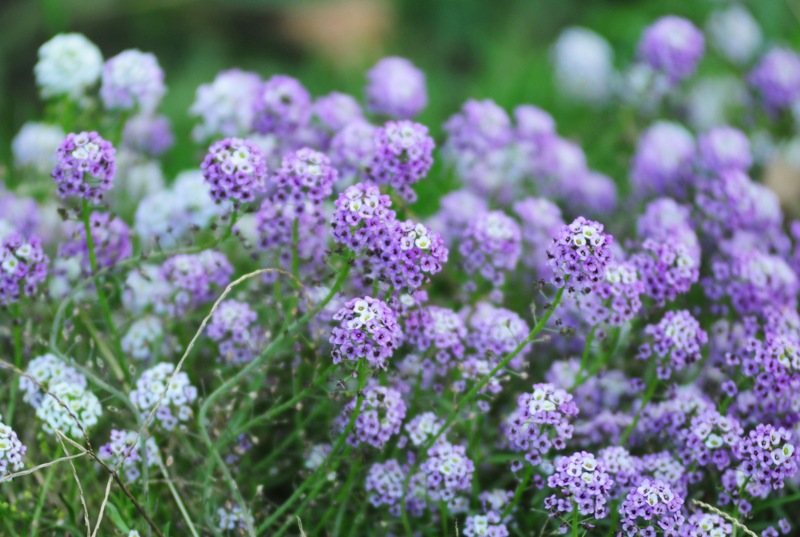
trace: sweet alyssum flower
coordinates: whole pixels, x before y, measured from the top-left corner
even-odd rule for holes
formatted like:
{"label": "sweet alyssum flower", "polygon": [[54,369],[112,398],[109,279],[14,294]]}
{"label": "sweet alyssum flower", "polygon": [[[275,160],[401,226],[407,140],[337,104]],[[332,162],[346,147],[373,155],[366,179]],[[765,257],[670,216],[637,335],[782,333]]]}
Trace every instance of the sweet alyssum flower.
{"label": "sweet alyssum flower", "polygon": [[36,408],[36,415],[43,423],[43,430],[49,434],[54,435],[56,431],[60,431],[66,435],[76,440],[84,440],[84,436],[88,430],[97,424],[103,412],[103,407],[94,393],[87,389],[85,383],[74,383],[63,380],[57,383],[51,383],[48,387],[49,393],[44,395],[40,405]]}
{"label": "sweet alyssum flower", "polygon": [[655,359],[659,360],[658,369],[658,377],[662,379],[668,379],[673,371],[679,371],[700,359],[702,347],[707,343],[708,337],[697,321],[687,310],[667,312],[658,324],[652,324],[647,326],[644,331],[648,341],[641,346],[637,355],[637,359]]}
{"label": "sweet alyssum flower", "polygon": [[73,100],[79,98],[92,86],[98,81],[103,65],[103,58],[97,46],[81,34],[75,33],[57,34],[38,49],[38,61],[34,69],[37,85],[43,98],[47,98],[65,96]]}
{"label": "sweet alyssum flower", "polygon": [[161,344],[162,348],[165,347],[163,339],[165,335],[163,322],[157,317],[153,315],[148,315],[134,321],[120,341],[121,349],[128,355],[137,360],[148,360],[154,355],[158,353],[157,344]]}
{"label": "sweet alyssum flower", "polygon": [[752,157],[750,149],[750,143],[746,135],[740,130],[726,126],[719,126],[711,129],[698,137],[698,160],[701,167],[711,172],[719,172],[729,169],[736,169],[745,171],[752,165]]}
{"label": "sweet alyssum flower", "polygon": [[261,85],[254,101],[254,109],[253,130],[263,134],[272,133],[284,136],[292,134],[298,129],[306,125],[310,120],[312,111],[311,96],[302,84],[294,78],[284,75],[275,75]]}
{"label": "sweet alyssum flower", "polygon": [[170,286],[171,294],[169,302],[164,308],[176,314],[180,314],[190,309],[213,300],[219,295],[221,290],[230,282],[233,272],[233,268],[224,254],[209,249],[198,254],[179,254],[168,259],[163,265],[160,272],[160,279],[165,280]]}
{"label": "sweet alyssum flower", "polygon": [[124,51],[108,60],[103,70],[102,81],[100,95],[106,108],[110,110],[140,110],[146,112],[152,112],[159,104],[166,90],[164,83],[164,74],[155,56],[150,53],[145,53],[134,49]]}
{"label": "sweet alyssum flower", "polygon": [[39,286],[47,277],[48,256],[44,253],[41,240],[34,235],[27,239],[17,233],[13,232],[0,239],[0,305],[4,306],[18,301],[21,293],[30,296],[35,294]]}
{"label": "sweet alyssum flower", "polygon": [[614,69],[613,62],[613,50],[607,40],[598,34],[586,28],[578,27],[569,27],[562,31],[550,50],[550,57],[554,67],[556,81],[560,90],[572,98],[594,104],[604,103],[611,95],[613,88]]}
{"label": "sweet alyssum flower", "polygon": [[733,4],[727,7],[715,11],[709,16],[706,26],[706,32],[710,43],[720,54],[733,63],[741,65],[747,63],[753,56],[761,45],[763,36],[761,29],[751,13],[741,4]]}
{"label": "sweet alyssum flower", "polygon": [[154,417],[154,423],[167,431],[171,431],[178,425],[182,425],[192,417],[192,410],[191,406],[197,398],[198,394],[197,388],[191,384],[187,374],[182,371],[172,378],[175,367],[169,363],[160,363],[146,370],[136,382],[136,387],[130,394],[130,400],[139,410],[142,418],[148,417],[153,408],[158,404]]}
{"label": "sweet alyssum flower", "polygon": [[[382,449],[392,437],[400,432],[401,425],[406,413],[406,405],[401,396],[400,392],[392,388],[380,386],[374,384],[364,389],[361,411],[355,422],[354,430],[347,438],[348,443],[353,446],[368,444],[378,449]],[[337,425],[344,429],[349,422],[358,402],[354,399],[345,406],[342,414],[337,421]]]}
{"label": "sweet alyssum flower", "polygon": [[630,537],[641,535],[656,535],[657,531],[677,533],[684,522],[681,510],[684,501],[682,497],[675,493],[668,484],[658,480],[645,479],[640,485],[632,488],[620,506],[620,523],[623,535]]}
{"label": "sweet alyssum flower", "polygon": [[14,163],[17,168],[30,168],[43,175],[50,172],[56,164],[55,152],[66,135],[60,126],[36,122],[25,122],[12,141],[12,151],[14,159]]}
{"label": "sweet alyssum flower", "polygon": [[571,518],[571,514],[576,510],[582,516],[597,519],[605,518],[608,513],[606,505],[614,482],[611,476],[607,473],[603,462],[597,460],[593,454],[583,451],[557,459],[554,473],[548,477],[547,483],[549,487],[556,489],[556,493],[548,497],[545,501],[545,506],[553,515],[562,517],[563,521],[562,528]]}
{"label": "sweet alyssum flower", "polygon": [[9,426],[4,423],[0,414],[0,479],[2,479],[12,472],[21,470],[24,465],[22,460],[28,448],[20,441],[15,431]]}
{"label": "sweet alyssum flower", "polygon": [[659,19],[645,30],[638,45],[638,54],[641,59],[655,69],[665,74],[675,83],[693,74],[704,53],[704,38],[702,32],[686,19],[675,16],[666,16]]}
{"label": "sweet alyssum flower", "polygon": [[387,57],[379,61],[367,74],[367,85],[365,90],[367,105],[370,112],[400,119],[411,119],[425,108],[428,99],[427,95],[425,75],[407,59],[398,57]]}
{"label": "sweet alyssum flower", "polygon": [[362,118],[357,118],[343,126],[332,138],[328,152],[332,163],[339,171],[342,178],[346,183],[361,179],[374,157],[377,145],[375,141],[377,128]]}
{"label": "sweet alyssum flower", "polygon": [[60,197],[79,197],[96,204],[101,200],[104,193],[111,189],[116,169],[115,150],[111,143],[104,139],[96,132],[69,133],[56,151],[57,162],[51,174],[57,186],[57,191]]}
{"label": "sweet alyssum flower", "polygon": [[644,197],[654,194],[685,197],[692,178],[693,164],[695,157],[695,143],[692,134],[681,124],[665,121],[658,121],[649,127],[639,137],[631,166],[630,179],[635,191],[639,196]]}
{"label": "sweet alyssum flower", "polygon": [[497,286],[502,285],[505,279],[505,273],[514,270],[521,254],[521,232],[518,224],[511,218],[501,211],[491,211],[477,215],[471,220],[464,231],[459,250],[463,260],[465,271],[469,274],[479,274],[493,285]]}
{"label": "sweet alyssum flower", "polygon": [[466,537],[507,537],[509,532],[505,523],[501,521],[500,515],[494,511],[490,511],[483,515],[476,515],[468,516],[465,521],[465,526],[463,532]]}
{"label": "sweet alyssum flower", "polygon": [[235,300],[226,300],[219,305],[212,315],[211,320],[207,326],[207,335],[219,345],[220,358],[224,363],[237,364],[249,362],[260,352],[260,347],[263,342],[263,331],[257,324],[257,313],[246,303]]}
{"label": "sweet alyssum flower", "polygon": [[367,171],[368,178],[380,184],[387,184],[393,187],[402,198],[409,202],[416,201],[416,195],[411,186],[423,178],[429,171],[433,163],[432,153],[434,148],[434,140],[429,136],[427,127],[411,121],[391,121],[375,131],[375,153]]}
{"label": "sweet alyssum flower", "polygon": [[452,444],[442,438],[427,451],[427,457],[419,467],[426,477],[426,483],[430,499],[434,502],[445,502],[452,508],[457,494],[467,491],[471,485],[475,467],[473,461],[467,457],[465,446],[458,444]]}
{"label": "sweet alyssum flower", "polygon": [[123,130],[122,139],[122,147],[153,157],[161,156],[174,145],[175,139],[170,120],[165,116],[142,113],[128,119]]}
{"label": "sweet alyssum flower", "polygon": [[768,111],[778,111],[790,107],[800,96],[800,57],[795,52],[785,48],[773,48],[764,55],[756,66],[750,73],[748,77],[748,82],[761,99]]}
{"label": "sweet alyssum flower", "polygon": [[613,239],[611,235],[604,233],[604,226],[598,222],[579,217],[570,224],[563,226],[552,242],[547,251],[550,267],[553,273],[552,282],[558,287],[566,287],[568,295],[574,295],[578,293],[586,294],[594,290],[603,279],[606,267],[612,258],[610,247]]}
{"label": "sweet alyssum flower", "polygon": [[371,367],[385,369],[389,359],[401,343],[403,335],[395,314],[385,302],[366,296],[364,297],[351,299],[333,316],[333,320],[341,323],[339,327],[334,327],[329,341],[334,347],[332,354],[334,363],[340,363],[343,359],[354,361],[365,358]]}
{"label": "sweet alyssum flower", "polygon": [[236,69],[219,72],[212,83],[201,85],[196,92],[196,97],[189,111],[190,115],[200,118],[200,122],[193,131],[193,138],[199,142],[214,137],[244,136],[252,130],[255,104],[262,81],[257,74]]}
{"label": "sweet alyssum flower", "polygon": [[140,437],[136,431],[111,429],[110,441],[99,448],[98,456],[113,468],[119,466],[125,473],[126,478],[130,481],[135,481],[141,476],[142,458],[140,450],[142,442],[145,447],[145,458],[148,469],[157,466],[158,449],[154,437]]}
{"label": "sweet alyssum flower", "polygon": [[267,169],[264,157],[260,150],[251,142],[237,138],[227,138],[212,145],[201,166],[205,180],[210,188],[212,198],[219,203],[231,200],[238,202],[246,202],[253,201],[256,194],[265,190],[266,186]]}

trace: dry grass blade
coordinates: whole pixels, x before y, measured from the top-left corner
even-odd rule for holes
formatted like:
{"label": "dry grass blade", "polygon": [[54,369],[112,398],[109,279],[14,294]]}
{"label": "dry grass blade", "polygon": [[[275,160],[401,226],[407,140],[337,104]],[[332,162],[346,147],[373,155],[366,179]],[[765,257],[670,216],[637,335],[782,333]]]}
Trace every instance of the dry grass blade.
{"label": "dry grass blade", "polygon": [[[87,530],[87,536],[89,536],[91,531],[91,526],[88,509],[85,498],[81,482],[79,478],[74,464],[70,458],[69,462],[72,470],[73,476],[77,484],[84,515],[84,520]],[[63,439],[65,436],[60,430],[56,430],[56,434],[65,453],[69,454],[69,451],[66,446]]]}
{"label": "dry grass blade", "polygon": [[17,477],[20,477],[32,474],[38,471],[55,465],[64,462],[79,458],[85,456],[85,452],[75,454],[61,457],[25,470],[5,475],[3,478],[0,478],[0,483],[10,481]]}
{"label": "dry grass blade", "polygon": [[114,479],[114,473],[109,476],[105,490],[103,502],[102,502],[95,527],[93,533],[92,531],[91,537],[96,537],[99,528],[103,519],[104,514],[106,506],[108,502],[110,492],[111,484]]}

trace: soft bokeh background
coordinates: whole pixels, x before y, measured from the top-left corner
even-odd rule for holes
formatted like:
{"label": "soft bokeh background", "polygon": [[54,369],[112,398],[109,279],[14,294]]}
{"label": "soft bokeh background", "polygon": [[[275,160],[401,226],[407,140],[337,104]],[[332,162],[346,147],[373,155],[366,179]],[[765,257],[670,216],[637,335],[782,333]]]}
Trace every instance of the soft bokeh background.
{"label": "soft bokeh background", "polygon": [[[547,50],[562,29],[575,24],[595,30],[612,42],[617,68],[629,64],[642,29],[659,16],[670,13],[684,15],[702,28],[711,10],[729,3],[721,0],[401,0],[343,0],[319,1],[265,0],[1,0],[0,5],[0,162],[8,164],[10,140],[24,121],[41,117],[41,104],[36,93],[32,72],[38,46],[59,31],[80,31],[99,45],[106,59],[129,47],[155,52],[165,70],[169,92],[161,108],[172,119],[178,142],[165,161],[167,176],[197,163],[197,148],[189,138],[192,122],[187,113],[198,84],[211,81],[219,70],[235,66],[256,71],[265,77],[281,72],[299,78],[315,96],[337,89],[361,97],[365,71],[380,57],[389,54],[406,56],[427,73],[430,104],[420,118],[440,140],[441,123],[469,97],[493,99],[508,109],[524,101],[542,106],[555,116],[561,135],[572,137],[585,146],[590,166],[623,181],[630,151],[619,144],[619,136],[597,136],[619,122],[614,109],[596,111],[563,99],[553,85]],[[759,0],[746,3],[762,27],[767,43],[800,47],[800,3],[796,0]],[[702,62],[701,73],[730,69],[709,56]]]}

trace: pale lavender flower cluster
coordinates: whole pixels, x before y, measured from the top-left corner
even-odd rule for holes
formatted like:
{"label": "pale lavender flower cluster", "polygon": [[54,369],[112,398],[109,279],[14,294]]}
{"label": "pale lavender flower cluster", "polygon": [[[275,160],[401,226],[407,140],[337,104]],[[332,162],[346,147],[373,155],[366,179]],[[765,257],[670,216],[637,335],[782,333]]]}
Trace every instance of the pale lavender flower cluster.
{"label": "pale lavender flower cluster", "polygon": [[348,123],[335,134],[330,142],[329,155],[332,163],[338,170],[343,180],[351,182],[362,178],[372,162],[376,151],[376,136],[378,127],[376,127],[364,119],[358,118]]}
{"label": "pale lavender flower cluster", "polygon": [[[527,336],[530,331],[528,324],[516,313],[510,310],[495,306],[487,302],[478,302],[468,319],[467,345],[481,356],[485,356],[496,362],[516,348]],[[509,362],[509,366],[514,369],[522,369],[527,348],[522,350],[516,357]]]}
{"label": "pale lavender flower cluster", "polygon": [[565,224],[561,211],[556,204],[544,198],[532,198],[528,197],[515,203],[513,207],[514,212],[521,221],[520,229],[521,233],[523,254],[521,258],[522,263],[527,267],[535,269],[540,278],[547,280],[552,276],[545,252],[550,245],[553,238]]}
{"label": "pale lavender flower cluster", "polygon": [[524,452],[526,460],[532,465],[537,466],[551,449],[560,450],[566,448],[566,441],[572,438],[574,427],[570,422],[578,413],[578,409],[569,393],[550,384],[534,384],[532,392],[520,395],[517,401],[517,408],[507,421],[506,426],[510,447],[515,451]]}
{"label": "pale lavender flower cluster", "polygon": [[201,166],[205,180],[209,187],[212,198],[218,203],[230,200],[237,202],[246,202],[253,201],[257,193],[263,192],[266,187],[267,168],[264,157],[261,151],[256,145],[249,141],[237,138],[226,138],[212,145]]}
{"label": "pale lavender flower cluster", "polygon": [[468,491],[471,486],[475,467],[473,461],[467,457],[465,446],[451,443],[445,440],[440,440],[427,450],[427,457],[420,467],[426,478],[426,484],[430,499],[434,502],[446,502],[451,508],[455,504],[459,493]]}
{"label": "pale lavender flower cluster", "polygon": [[693,165],[695,158],[695,142],[691,133],[681,124],[665,121],[660,121],[655,123],[642,133],[638,140],[631,167],[630,179],[635,192],[640,197],[651,195],[671,195],[681,198],[685,197],[692,179]]}
{"label": "pale lavender flower cluster", "polygon": [[367,296],[349,300],[333,317],[333,321],[340,321],[340,326],[333,328],[329,341],[333,346],[332,357],[334,363],[340,363],[344,360],[356,362],[364,358],[372,368],[386,369],[389,360],[402,341],[403,335],[395,313],[384,301]]}
{"label": "pale lavender flower cluster", "polygon": [[646,479],[635,488],[631,489],[620,506],[622,536],[631,537],[645,535],[656,535],[659,531],[667,535],[677,535],[684,522],[684,517],[681,511],[684,499],[673,491],[669,484],[659,480]]}
{"label": "pale lavender flower cluster", "polygon": [[612,236],[604,232],[604,227],[601,223],[579,217],[570,224],[563,226],[547,250],[549,264],[553,273],[552,282],[559,288],[566,287],[568,295],[587,294],[596,288],[604,277],[607,266],[612,260],[610,247],[613,240]]}
{"label": "pale lavender flower cluster", "polygon": [[642,360],[657,359],[658,363],[657,374],[660,379],[669,379],[673,371],[680,371],[700,359],[703,346],[708,342],[708,335],[700,326],[697,320],[686,310],[667,312],[658,324],[652,324],[645,327],[644,332],[648,339],[639,349],[637,358]]}
{"label": "pale lavender flower cluster", "polygon": [[391,209],[392,204],[388,195],[381,194],[380,190],[375,186],[367,185],[360,183],[349,187],[335,200],[335,208],[331,223],[333,238],[335,242],[342,244],[354,252],[359,253],[364,250],[381,251],[383,242],[388,238],[388,224],[395,220],[395,213]]}
{"label": "pale lavender flower cluster", "polygon": [[651,239],[646,239],[640,251],[634,254],[631,259],[644,285],[643,294],[651,298],[659,305],[674,301],[678,296],[687,293],[693,284],[699,280],[699,261],[692,255],[692,251],[686,243],[672,240],[661,242]]}
{"label": "pale lavender flower cluster", "polygon": [[522,251],[521,234],[519,225],[511,218],[501,211],[492,211],[479,214],[471,219],[464,232],[459,250],[462,257],[465,271],[469,274],[478,274],[495,286],[501,286],[505,279],[505,273],[515,269]]}
{"label": "pale lavender flower cluster", "polygon": [[717,173],[731,169],[745,171],[751,167],[753,161],[748,138],[742,131],[728,126],[720,126],[711,129],[698,138],[698,163],[701,168],[713,173]]}
{"label": "pale lavender flower cluster", "polygon": [[431,412],[425,412],[415,417],[407,423],[404,427],[409,439],[414,446],[418,447],[427,443],[429,439],[439,435],[441,429],[445,424],[436,417],[435,413]]}
{"label": "pale lavender flower cluster", "polygon": [[210,339],[214,340],[219,345],[220,359],[224,362],[230,364],[239,364],[249,362],[258,355],[263,339],[263,332],[257,324],[257,313],[246,303],[235,300],[227,300],[219,304],[214,312],[210,322],[207,327],[207,333]]}
{"label": "pale lavender flower cluster", "polygon": [[47,278],[47,266],[49,259],[43,250],[42,241],[36,236],[32,236],[26,239],[19,233],[13,232],[0,239],[0,305],[5,306],[18,301],[21,293],[32,297],[36,292],[39,286]]}
{"label": "pale lavender flower cluster", "polygon": [[22,459],[26,453],[27,448],[19,439],[15,431],[9,426],[2,422],[2,416],[0,416],[0,479],[6,478],[7,475],[13,471],[18,471],[22,469],[24,465]]}
{"label": "pale lavender flower cluster", "polygon": [[550,488],[556,489],[556,493],[545,499],[545,508],[550,511],[553,515],[562,517],[566,520],[575,510],[581,516],[599,519],[605,518],[608,512],[606,505],[614,483],[613,479],[607,472],[603,462],[597,460],[593,454],[583,451],[557,459],[554,473],[548,477],[547,483]]}
{"label": "pale lavender flower cluster", "polygon": [[688,517],[685,524],[681,529],[681,536],[690,537],[727,537],[733,534],[733,525],[727,520],[718,514],[712,513],[707,513],[702,511],[698,511]]}
{"label": "pale lavender flower cluster", "polygon": [[672,82],[677,82],[691,76],[695,71],[704,53],[705,41],[702,32],[689,21],[683,18],[675,16],[664,16],[645,29],[638,46],[638,52],[640,59],[657,71],[664,73]]}
{"label": "pale lavender flower cluster", "polygon": [[423,353],[432,349],[437,364],[446,365],[460,362],[464,355],[467,330],[463,320],[457,313],[447,308],[436,306],[428,306],[413,311],[405,318],[404,327],[407,342],[417,350]]}
{"label": "pale lavender flower cluster", "polygon": [[[379,449],[383,448],[392,436],[400,432],[402,422],[406,415],[406,405],[402,398],[401,394],[397,389],[375,385],[371,385],[364,390],[362,404],[360,413],[356,419],[354,429],[347,437],[348,443],[353,446],[367,444]],[[346,405],[337,423],[342,429],[346,427],[356,407],[357,401],[355,398]]]}
{"label": "pale lavender flower cluster", "polygon": [[588,314],[587,319],[591,325],[595,325],[605,322],[615,326],[620,326],[627,322],[632,320],[642,307],[641,295],[645,294],[645,283],[641,280],[635,264],[629,261],[617,262],[612,261],[605,270],[604,280],[598,285],[595,292],[579,299],[581,308]]}
{"label": "pale lavender flower cluster", "polygon": [[745,489],[751,496],[763,498],[767,496],[770,490],[783,488],[785,480],[797,473],[798,467],[797,463],[798,455],[796,451],[792,434],[786,429],[767,424],[758,424],[754,430],[750,430],[734,447],[735,456],[743,462],[736,471],[729,471],[726,475],[728,479],[723,479],[723,485],[729,491],[737,491],[727,486],[732,478],[737,485],[740,478],[737,473],[743,474],[748,483]]}
{"label": "pale lavender flower cluster", "polygon": [[126,122],[122,135],[122,141],[123,147],[152,157],[158,157],[171,148],[175,142],[175,137],[172,131],[170,120],[164,116],[154,116],[146,114],[141,114],[131,118]]}
{"label": "pale lavender flower cluster", "polygon": [[145,419],[155,407],[154,423],[168,431],[174,430],[176,426],[184,426],[192,416],[192,405],[198,397],[198,389],[192,385],[186,373],[182,371],[173,376],[176,367],[171,364],[167,363],[160,363],[146,370],[136,382],[136,387],[130,394],[130,399]]}
{"label": "pale lavender flower cluster", "polygon": [[161,268],[161,276],[171,287],[172,294],[171,298],[172,304],[167,307],[173,314],[181,314],[191,309],[215,299],[223,288],[230,282],[233,272],[233,268],[224,254],[209,249],[198,254],[179,254],[168,259]]}
{"label": "pale lavender flower cluster", "polygon": [[427,127],[411,121],[391,121],[375,131],[375,152],[366,173],[371,180],[379,184],[389,184],[404,199],[409,202],[415,201],[417,196],[411,187],[428,173],[433,163],[432,153],[434,148],[434,140],[429,136]]}
{"label": "pale lavender flower cluster", "polygon": [[463,532],[466,537],[509,537],[509,532],[507,526],[501,519],[499,514],[494,511],[490,511],[483,515],[473,515],[466,518]]}
{"label": "pale lavender flower cluster", "polygon": [[379,61],[367,74],[366,98],[369,111],[377,114],[404,119],[413,118],[425,108],[428,100],[424,73],[405,58],[395,57],[387,57]]}
{"label": "pale lavender flower cluster", "polygon": [[254,101],[253,120],[253,130],[263,134],[274,134],[284,136],[292,134],[298,129],[305,126],[310,121],[312,111],[311,96],[302,84],[294,78],[284,75],[275,75],[260,86],[257,96]]}
{"label": "pale lavender flower cluster", "polygon": [[141,443],[144,443],[145,451],[144,460],[148,468],[157,467],[158,448],[153,437],[145,439],[140,437],[136,431],[111,429],[110,441],[99,448],[98,453],[99,458],[114,468],[119,467],[125,472],[126,478],[130,481],[135,481],[141,476],[142,458],[140,451]]}
{"label": "pale lavender flower cluster", "polygon": [[77,134],[69,133],[56,151],[57,163],[51,174],[57,186],[57,192],[62,198],[73,197],[79,197],[93,203],[99,203],[104,193],[111,189],[116,169],[115,150],[111,143],[102,138],[97,132],[82,132]]}
{"label": "pale lavender flower cluster", "polygon": [[408,220],[403,222],[395,221],[390,224],[389,236],[378,253],[380,268],[376,267],[379,279],[386,280],[397,290],[405,288],[412,290],[419,288],[425,281],[426,277],[440,272],[448,259],[449,253],[440,235],[423,224]]}
{"label": "pale lavender flower cluster", "polygon": [[[315,127],[326,137],[332,136],[339,132],[352,123],[363,119],[363,112],[361,106],[356,99],[349,95],[335,91],[326,95],[316,98],[312,106],[312,121]],[[322,145],[327,147],[327,143]]]}
{"label": "pale lavender flower cluster", "polygon": [[[130,229],[122,219],[109,213],[93,212],[89,220],[92,239],[98,268],[101,269],[111,267],[129,258],[133,252]],[[74,258],[79,259],[84,274],[88,276],[91,272],[91,263],[88,246],[85,226],[79,223],[72,223],[71,228],[71,238],[59,245],[58,258]]]}
{"label": "pale lavender flower cluster", "polygon": [[213,82],[198,87],[195,100],[190,109],[190,114],[200,118],[201,123],[196,126],[193,132],[194,139],[199,142],[214,137],[244,136],[251,131],[253,122],[255,103],[261,84],[261,79],[257,74],[237,69],[230,69],[217,74]]}
{"label": "pale lavender flower cluster", "polygon": [[768,111],[775,112],[792,106],[800,97],[800,56],[791,50],[783,48],[774,48],[766,53],[748,76],[748,82],[762,100],[764,105]]}
{"label": "pale lavender flower cluster", "polygon": [[103,71],[100,95],[106,108],[110,110],[130,110],[137,109],[147,112],[151,112],[157,107],[166,91],[164,83],[164,74],[155,56],[150,53],[144,53],[138,50],[126,50],[106,62]]}

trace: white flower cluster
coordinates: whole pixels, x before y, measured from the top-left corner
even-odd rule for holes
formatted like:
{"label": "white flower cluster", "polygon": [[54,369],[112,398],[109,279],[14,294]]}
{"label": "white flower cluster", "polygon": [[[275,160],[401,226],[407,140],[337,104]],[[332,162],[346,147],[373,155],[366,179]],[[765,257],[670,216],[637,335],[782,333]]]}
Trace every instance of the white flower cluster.
{"label": "white flower cluster", "polygon": [[572,98],[590,103],[603,103],[611,96],[614,76],[613,51],[610,45],[603,37],[586,28],[572,27],[564,30],[551,49],[551,59],[554,66],[556,79],[559,89]]}
{"label": "white flower cluster", "polygon": [[64,383],[74,385],[82,389],[86,389],[87,383],[86,378],[74,368],[70,366],[54,355],[48,353],[32,360],[27,367],[26,373],[36,381],[24,376],[20,378],[20,388],[23,392],[23,401],[35,408],[40,406],[44,397],[44,393],[36,383],[49,390],[56,385]]}
{"label": "white flower cluster", "polygon": [[103,58],[99,48],[81,34],[74,33],[58,34],[40,47],[38,53],[39,60],[34,69],[36,80],[43,98],[66,96],[71,99],[76,99],[82,96],[85,90],[94,85],[99,79],[103,66]]}
{"label": "white flower cluster", "polygon": [[124,51],[109,60],[106,64],[103,72],[102,83],[100,94],[107,109],[115,109],[130,110],[136,108],[146,112],[151,112],[157,107],[166,91],[164,83],[164,74],[156,58],[153,54],[134,49]]}
{"label": "white flower cluster", "polygon": [[250,513],[245,513],[239,505],[226,505],[228,506],[218,508],[218,515],[220,519],[219,524],[219,529],[224,530],[231,530],[244,529],[254,524],[254,519]]}
{"label": "white flower cluster", "polygon": [[134,321],[121,341],[121,348],[125,353],[138,360],[147,360],[157,351],[155,345],[162,341],[164,336],[163,323],[158,317],[149,315]]}
{"label": "white flower cluster", "polygon": [[136,389],[130,393],[131,402],[139,409],[143,417],[147,416],[163,396],[160,405],[155,414],[155,421],[165,429],[171,431],[180,422],[187,422],[192,416],[191,404],[197,399],[197,388],[191,385],[188,376],[185,372],[180,372],[170,381],[172,375],[174,371],[174,365],[167,363],[160,363],[145,371],[136,383]]}
{"label": "white flower cluster", "polygon": [[15,166],[19,168],[29,168],[40,174],[49,174],[56,165],[56,150],[66,136],[61,127],[38,122],[25,122],[11,143]]}
{"label": "white flower cluster", "polygon": [[125,310],[133,315],[140,315],[147,310],[151,309],[158,314],[166,312],[167,303],[173,292],[172,286],[162,278],[159,267],[154,265],[143,265],[127,274],[125,281],[122,302]]}
{"label": "white flower cluster", "polygon": [[97,397],[84,386],[68,382],[61,382],[49,387],[50,394],[46,395],[37,409],[36,414],[39,419],[43,421],[43,431],[53,435],[57,430],[76,440],[84,438],[84,433],[98,423],[98,419],[102,414],[102,407]]}

